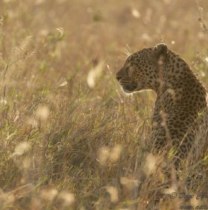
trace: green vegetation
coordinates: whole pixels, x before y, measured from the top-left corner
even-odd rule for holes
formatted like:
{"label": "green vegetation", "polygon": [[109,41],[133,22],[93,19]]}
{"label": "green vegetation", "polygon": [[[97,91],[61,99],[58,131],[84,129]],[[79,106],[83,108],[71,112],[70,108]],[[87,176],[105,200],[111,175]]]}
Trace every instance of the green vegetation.
{"label": "green vegetation", "polygon": [[[208,0],[192,1],[166,0],[156,1],[148,0],[144,1],[108,0],[58,0],[48,1],[44,0],[26,1],[2,0],[0,8],[0,159],[0,210],[46,210],[77,209],[84,210],[92,209],[101,210],[114,209],[118,210],[131,209],[144,209],[155,195],[164,179],[163,173],[154,168],[155,158],[147,153],[151,145],[148,138],[151,127],[151,116],[156,95],[150,91],[128,96],[124,95],[115,79],[115,74],[123,64],[127,54],[149,46],[153,46],[159,42],[164,42],[171,48],[185,58],[204,85],[208,85],[208,46],[208,30],[206,25],[208,18]],[[167,196],[160,204],[162,210],[181,209],[184,199],[177,196],[173,198]],[[196,196],[191,199],[192,206],[207,205],[207,199],[196,199],[197,194],[191,192],[185,192]],[[149,174],[150,178],[143,183],[140,195],[136,194],[142,179],[143,168]],[[183,172],[185,176],[195,169],[186,167]],[[206,156],[203,161],[208,161]]]}

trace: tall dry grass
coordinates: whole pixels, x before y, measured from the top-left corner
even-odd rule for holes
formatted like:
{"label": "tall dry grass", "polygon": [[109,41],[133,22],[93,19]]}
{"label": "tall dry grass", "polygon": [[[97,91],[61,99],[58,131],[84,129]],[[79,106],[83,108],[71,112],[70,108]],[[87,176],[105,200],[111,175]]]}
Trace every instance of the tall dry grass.
{"label": "tall dry grass", "polygon": [[[208,4],[206,0],[196,1],[165,0],[157,1],[93,1],[61,0],[47,1],[43,0],[29,1],[1,0],[0,5],[0,135],[1,142],[0,153],[0,209],[28,210],[57,209],[104,209],[154,209],[153,202],[160,191],[160,187],[165,180],[163,173],[156,167],[156,163],[164,161],[160,157],[156,159],[148,152],[151,147],[151,143],[148,138],[151,131],[151,115],[155,98],[155,94],[151,92],[144,92],[137,95],[125,96],[115,80],[115,72],[122,66],[127,54],[162,41],[178,52],[191,64],[192,68],[206,86],[207,80],[207,34]],[[168,188],[164,197],[160,202],[160,209],[183,209],[185,200],[184,196],[179,194],[175,195],[174,185]],[[183,192],[187,195],[192,195],[189,203],[193,206],[207,205],[206,195],[202,196],[192,192]],[[181,172],[183,178],[194,169],[188,166]]]}

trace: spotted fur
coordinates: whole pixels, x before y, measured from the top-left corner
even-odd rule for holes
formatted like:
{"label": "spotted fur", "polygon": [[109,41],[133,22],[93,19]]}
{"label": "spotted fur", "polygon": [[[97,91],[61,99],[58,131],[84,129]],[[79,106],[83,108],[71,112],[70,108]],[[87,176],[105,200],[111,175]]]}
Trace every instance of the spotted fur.
{"label": "spotted fur", "polygon": [[125,92],[134,92],[146,89],[153,89],[157,94],[152,122],[152,131],[151,140],[153,144],[153,152],[160,153],[167,144],[171,144],[175,150],[174,161],[177,168],[181,159],[186,157],[192,146],[195,138],[195,123],[199,115],[206,107],[206,93],[205,89],[195,76],[186,62],[179,56],[167,48],[166,44],[158,44],[157,46],[150,48],[144,49],[133,54],[128,57],[123,67],[116,74],[117,79]]}

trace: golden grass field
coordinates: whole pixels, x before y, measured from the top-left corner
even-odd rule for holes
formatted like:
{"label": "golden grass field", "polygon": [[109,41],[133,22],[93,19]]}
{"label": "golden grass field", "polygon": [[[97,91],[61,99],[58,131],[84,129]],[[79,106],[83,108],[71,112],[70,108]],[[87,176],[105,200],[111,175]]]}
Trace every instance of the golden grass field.
{"label": "golden grass field", "polygon": [[[165,42],[169,48],[177,52],[188,62],[199,79],[203,82],[204,86],[208,87],[208,0],[161,0],[157,1],[147,0],[113,0],[53,0],[49,1],[43,0],[27,1],[1,0],[0,5],[0,156],[0,210],[70,210],[74,209],[87,210],[107,210],[154,209],[154,206],[146,207],[164,178],[160,172],[154,172],[151,179],[143,183],[141,192],[138,197],[137,190],[141,183],[140,176],[143,164],[148,169],[154,166],[154,158],[147,152],[152,143],[147,141],[151,130],[151,117],[154,106],[155,94],[148,91],[128,96],[123,93],[115,78],[115,74],[123,64],[128,54],[144,48],[153,46],[160,42]],[[160,202],[160,210],[172,210],[183,209],[184,198],[179,196],[168,197]],[[202,198],[192,192],[184,192],[192,196],[190,202],[193,207],[208,205],[208,194]],[[189,167],[182,173],[189,174]]]}

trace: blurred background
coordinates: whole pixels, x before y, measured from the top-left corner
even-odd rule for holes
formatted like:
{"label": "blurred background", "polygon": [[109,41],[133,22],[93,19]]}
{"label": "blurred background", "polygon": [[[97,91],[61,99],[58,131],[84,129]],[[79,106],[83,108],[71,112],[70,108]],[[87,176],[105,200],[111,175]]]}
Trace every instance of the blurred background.
{"label": "blurred background", "polygon": [[[145,161],[146,149],[151,126],[151,116],[154,105],[155,96],[154,92],[143,92],[139,94],[127,97],[122,92],[115,79],[115,74],[123,64],[129,54],[146,47],[151,47],[160,42],[166,43],[168,47],[179,54],[188,62],[195,73],[207,88],[208,62],[208,0],[163,0],[157,1],[127,0],[53,0],[49,1],[43,0],[26,1],[8,0],[1,0],[0,5],[0,137],[1,144],[0,151],[0,209],[99,209],[145,209],[151,196],[150,192],[153,186],[157,189],[157,181],[162,182],[163,178],[157,174],[157,179],[152,181],[152,185],[144,184],[142,196],[137,197],[136,191],[138,187],[140,167]],[[177,209],[178,201],[173,208],[173,199],[161,205],[161,209]],[[154,157],[148,156],[147,161],[154,165]]]}

